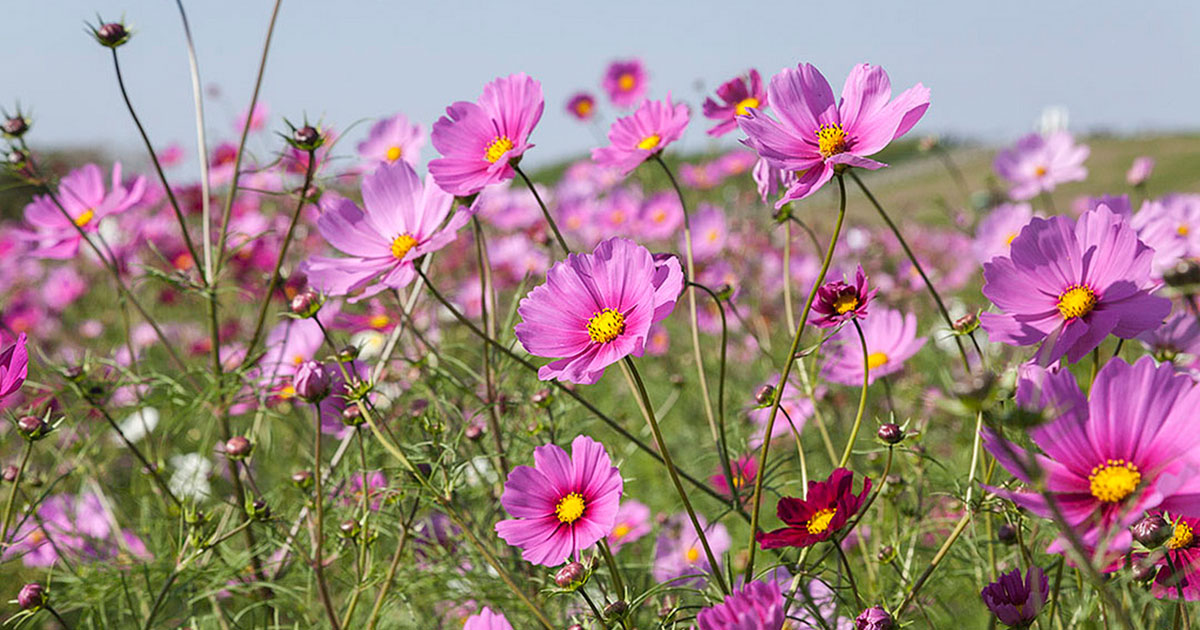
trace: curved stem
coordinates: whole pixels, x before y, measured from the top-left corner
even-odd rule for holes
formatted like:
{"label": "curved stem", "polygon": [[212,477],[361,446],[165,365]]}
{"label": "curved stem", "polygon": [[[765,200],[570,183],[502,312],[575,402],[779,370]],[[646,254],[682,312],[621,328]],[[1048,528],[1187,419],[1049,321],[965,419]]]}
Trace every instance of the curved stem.
{"label": "curved stem", "polygon": [[795,331],[790,348],[780,369],[780,377],[776,386],[767,423],[764,429],[758,465],[759,473],[756,477],[752,502],[750,528],[748,546],[748,558],[745,573],[746,583],[752,579],[757,537],[759,526],[759,513],[762,496],[762,489],[773,428],[782,400],[782,396],[790,375],[811,308],[817,293],[827,274],[844,220],[846,211],[846,199],[844,178],[840,173],[837,177],[840,197],[839,209],[834,229],[819,274],[810,291]]}
{"label": "curved stem", "polygon": [[540,208],[560,247],[563,251],[564,255],[570,254],[571,250],[550,213],[531,180],[517,164],[509,164],[522,179],[533,195]]}
{"label": "curved stem", "polygon": [[[489,345],[485,343],[481,348],[486,397],[488,430],[492,435],[493,442],[497,452],[497,463],[500,470],[510,470],[503,443],[499,411],[496,401],[497,394],[491,362]],[[491,276],[484,234],[477,216],[472,216],[471,220],[476,242],[476,253],[480,278],[481,303],[481,318],[484,323],[484,329],[489,338],[495,338],[495,322],[493,313],[489,306],[492,288]]]}
{"label": "curved stem", "polygon": [[330,597],[324,572],[323,559],[323,541],[324,501],[322,483],[322,441],[320,404],[313,403],[314,417],[314,456],[315,462],[313,470],[314,511],[313,554],[313,567],[320,597],[330,624],[334,630],[340,630],[340,623]]}
{"label": "curved stem", "polygon": [[860,428],[866,404],[870,375],[869,355],[864,333],[857,319],[852,319],[853,324],[857,332],[862,349],[863,369],[863,381],[856,416],[848,439],[842,455],[837,467],[841,468],[845,467],[851,455],[853,446]]}
{"label": "curved stem", "polygon": [[682,502],[704,551],[711,571],[714,576],[721,591],[727,596],[730,592],[708,541],[706,534],[697,517],[694,509],[683,487],[658,423],[654,416],[653,407],[643,381],[631,358],[625,357],[622,362],[623,372],[638,401],[639,407],[651,430],[669,476]]}
{"label": "curved stem", "polygon": [[741,500],[740,495],[734,484],[732,469],[728,448],[724,410],[725,406],[724,396],[726,376],[728,326],[723,304],[718,296],[709,288],[698,283],[689,282],[689,284],[701,289],[709,295],[716,305],[721,319],[721,343],[718,388],[718,410],[717,414],[719,455],[723,472],[730,489],[731,504],[734,509],[738,509]]}

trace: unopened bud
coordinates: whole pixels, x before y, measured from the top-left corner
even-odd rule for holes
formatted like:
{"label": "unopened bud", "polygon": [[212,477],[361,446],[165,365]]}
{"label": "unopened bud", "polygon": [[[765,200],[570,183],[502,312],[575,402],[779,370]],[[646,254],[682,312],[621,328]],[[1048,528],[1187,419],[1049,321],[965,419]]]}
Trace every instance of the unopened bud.
{"label": "unopened bud", "polygon": [[22,116],[18,115],[9,118],[0,125],[0,130],[6,135],[15,138],[21,137],[29,128],[29,121]]}
{"label": "unopened bud", "polygon": [[304,470],[293,472],[290,478],[292,482],[297,488],[304,489],[310,488],[313,484],[313,476],[311,472],[312,471]]}
{"label": "unopened bud", "polygon": [[366,422],[362,415],[361,410],[357,404],[352,404],[343,409],[341,416],[342,423],[347,426],[358,426]]}
{"label": "unopened bud", "polygon": [[758,387],[755,393],[755,402],[760,406],[770,405],[774,397],[775,391],[774,386],[767,384]]}
{"label": "unopened bud", "polygon": [[1149,514],[1140,519],[1129,528],[1134,539],[1148,548],[1157,548],[1167,542],[1173,535],[1174,527],[1160,514]]}
{"label": "unopened bud", "polygon": [[865,610],[856,618],[855,625],[856,630],[892,630],[896,627],[894,620],[888,611],[879,605]]}
{"label": "unopened bud", "polygon": [[318,403],[330,394],[332,383],[331,377],[324,365],[316,361],[304,361],[298,368],[293,378],[293,387],[297,396],[308,403]]}
{"label": "unopened bud", "polygon": [[997,529],[997,540],[1003,544],[1008,545],[1014,544],[1017,540],[1017,529],[1008,523],[1004,523]]}
{"label": "unopened bud", "polygon": [[337,355],[337,360],[342,363],[347,363],[352,362],[358,358],[360,350],[356,345],[347,345],[340,350]]}
{"label": "unopened bud", "polygon": [[1130,567],[1130,573],[1133,580],[1139,582],[1147,583],[1156,577],[1159,569],[1158,564],[1149,556],[1139,557],[1135,557]]}
{"label": "unopened bud", "polygon": [[882,441],[890,445],[894,445],[899,443],[905,439],[905,432],[899,425],[892,423],[887,423],[880,426],[877,432],[877,437]]}
{"label": "unopened bud", "polygon": [[892,561],[895,556],[895,550],[893,546],[890,545],[886,545],[881,548],[877,554],[877,560],[881,563],[887,563]]}
{"label": "unopened bud", "polygon": [[26,584],[20,589],[17,598],[17,602],[22,610],[36,611],[44,607],[49,602],[49,596],[47,590],[40,584],[35,582]]}
{"label": "unopened bud", "polygon": [[313,150],[320,146],[322,139],[320,132],[315,128],[310,125],[305,125],[293,131],[292,139],[297,147],[303,150]]}
{"label": "unopened bud", "polygon": [[531,395],[530,400],[533,405],[540,407],[545,407],[549,405],[552,400],[552,391],[548,388],[543,388]]}
{"label": "unopened bud", "polygon": [[356,538],[360,532],[360,527],[359,522],[353,519],[346,519],[339,524],[339,532],[341,536],[351,539]]}
{"label": "unopened bud", "polygon": [[622,600],[618,600],[613,602],[604,608],[603,613],[604,618],[608,620],[616,620],[622,618],[628,610],[628,604]]}
{"label": "unopened bud", "polygon": [[567,588],[581,581],[585,574],[585,568],[580,562],[571,562],[560,569],[556,574],[554,579],[556,584],[561,588]]}
{"label": "unopened bud", "polygon": [[253,446],[249,439],[243,436],[234,436],[225,442],[225,453],[230,459],[239,460],[244,458],[252,452]]}
{"label": "unopened bud", "polygon": [[25,437],[33,442],[42,439],[50,430],[49,425],[40,418],[33,416],[25,416],[18,420],[17,424],[19,432]]}
{"label": "unopened bud", "polygon": [[269,506],[265,500],[260,498],[252,502],[248,511],[249,515],[255,519],[262,521],[269,520],[271,516],[271,511]]}
{"label": "unopened bud", "polygon": [[93,28],[93,33],[98,42],[106,47],[113,48],[119,47],[128,41],[130,34],[125,26],[118,22],[112,22],[103,24],[97,28]]}
{"label": "unopened bud", "polygon": [[319,292],[309,286],[295,295],[291,300],[289,306],[290,312],[297,317],[302,318],[310,318],[316,315],[322,305],[322,298]]}
{"label": "unopened bud", "polygon": [[971,312],[955,320],[953,324],[953,328],[957,333],[965,335],[970,333],[979,327],[979,318],[977,313]]}

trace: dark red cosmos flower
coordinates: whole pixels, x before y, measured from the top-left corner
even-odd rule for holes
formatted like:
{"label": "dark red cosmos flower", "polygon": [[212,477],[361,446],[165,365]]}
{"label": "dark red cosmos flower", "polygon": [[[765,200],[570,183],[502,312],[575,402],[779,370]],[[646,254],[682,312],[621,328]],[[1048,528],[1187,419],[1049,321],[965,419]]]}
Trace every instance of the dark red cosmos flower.
{"label": "dark red cosmos flower", "polygon": [[789,497],[781,498],[777,505],[777,515],[787,526],[770,532],[757,534],[757,540],[764,549],[783,547],[803,548],[828,539],[845,525],[861,508],[872,484],[870,478],[864,478],[863,490],[857,495],[853,494],[853,473],[843,467],[834,470],[825,482],[809,481],[807,500]]}
{"label": "dark red cosmos flower", "polygon": [[856,278],[854,286],[838,280],[828,282],[818,289],[817,299],[811,307],[815,315],[811,321],[813,325],[825,328],[833,327],[850,319],[867,317],[867,306],[876,293],[876,289],[870,289],[866,276],[860,264],[856,272]]}

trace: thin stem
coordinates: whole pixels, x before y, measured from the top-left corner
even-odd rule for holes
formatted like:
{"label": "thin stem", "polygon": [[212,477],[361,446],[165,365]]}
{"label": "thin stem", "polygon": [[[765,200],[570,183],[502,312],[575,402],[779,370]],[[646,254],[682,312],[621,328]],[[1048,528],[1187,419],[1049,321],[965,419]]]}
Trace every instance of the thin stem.
{"label": "thin stem", "polygon": [[830,543],[839,557],[845,569],[846,575],[849,582],[857,604],[858,609],[864,609],[863,601],[860,595],[849,563],[841,546],[840,540],[832,540]]}
{"label": "thin stem", "polygon": [[718,389],[718,410],[717,414],[719,455],[724,475],[731,491],[730,496],[732,505],[736,510],[740,504],[740,492],[735,488],[730,457],[728,450],[725,416],[725,393],[728,329],[727,321],[723,305],[719,297],[709,288],[697,283],[687,283],[701,289],[709,295],[717,307],[721,321],[721,338]]}
{"label": "thin stem", "polygon": [[794,330],[796,326],[792,298],[790,265],[792,236],[791,231],[791,221],[784,221],[784,237],[782,271],[783,290],[786,321],[789,330]]}
{"label": "thin stem", "polygon": [[2,527],[0,533],[0,550],[8,546],[8,532],[18,487],[19,487],[23,473],[33,450],[33,440],[27,439],[23,454],[15,476],[11,484],[3,515]]}
{"label": "thin stem", "polygon": [[[878,201],[865,185],[852,168],[850,175],[881,216],[905,252],[909,260],[924,282],[947,326],[953,329],[954,323],[941,297],[898,228]],[[971,373],[971,366],[960,336],[955,334],[954,338],[967,374]]]}
{"label": "thin stem", "polygon": [[[496,403],[497,393],[495,385],[488,344],[483,344],[481,351],[485,384],[488,430],[492,435],[493,442],[497,452],[497,460],[500,470],[506,471],[510,469],[504,448],[500,423],[499,409]],[[487,255],[485,239],[482,228],[477,216],[472,216],[472,225],[475,237],[478,266],[480,278],[481,303],[481,316],[488,338],[495,338],[495,323],[493,315],[488,306],[492,288],[490,268]]]}
{"label": "thin stem", "polygon": [[570,254],[571,250],[544,202],[530,179],[518,165],[514,163],[509,164],[522,179],[533,195],[554,235],[558,244],[565,255]]}
{"label": "thin stem", "polygon": [[335,630],[340,630],[340,623],[330,597],[324,573],[323,558],[323,538],[324,500],[321,469],[322,465],[322,447],[321,412],[319,404],[313,402],[314,418],[314,454],[315,464],[313,469],[314,509],[314,522],[313,543],[314,547],[313,560],[313,567],[316,578],[319,594],[331,627]]}
{"label": "thin stem", "polygon": [[610,549],[606,539],[602,538],[598,542],[598,546],[607,565],[613,581],[613,587],[617,594],[618,598],[624,600],[628,598],[628,594],[626,590],[625,583],[618,564],[616,563],[615,558]]}
{"label": "thin stem", "polygon": [[870,372],[869,355],[864,333],[857,319],[853,319],[852,322],[858,335],[862,350],[863,368],[863,380],[858,407],[851,431],[842,455],[837,467],[841,468],[845,467],[850,457],[856,438],[861,426],[867,399],[867,395],[870,378]]}
{"label": "thin stem", "polygon": [[420,501],[418,497],[413,502],[408,518],[404,522],[400,534],[400,539],[387,571],[384,581],[376,598],[366,625],[366,630],[375,630],[384,603],[391,589],[409,537],[409,531],[415,519]]}
{"label": "thin stem", "polygon": [[214,282],[212,252],[209,167],[204,119],[203,95],[195,47],[189,23],[182,0],[176,0],[184,30],[187,47],[196,121],[198,158],[201,175],[201,204],[204,276],[206,284],[210,285]]}
{"label": "thin stem", "polygon": [[715,577],[719,588],[726,596],[730,592],[709,544],[706,534],[697,517],[694,509],[683,487],[658,423],[654,416],[653,407],[643,381],[632,360],[627,356],[622,362],[623,372],[638,401],[640,409],[650,428],[669,475],[682,502],[704,551],[712,573]]}
{"label": "thin stem", "polygon": [[158,612],[165,600],[171,587],[179,576],[178,570],[173,570],[169,575],[163,586],[158,593],[143,626],[143,630],[150,630],[153,626],[153,622]]}
{"label": "thin stem", "polygon": [[162,478],[156,466],[151,463],[134,443],[128,439],[116,421],[106,409],[85,397],[92,408],[100,412],[107,422],[116,433],[126,447],[142,465],[152,477],[166,497],[168,497],[175,506],[180,506],[181,502],[171,490],[168,484]]}
{"label": "thin stem", "polygon": [[747,583],[752,580],[757,536],[759,528],[759,513],[762,496],[762,489],[773,428],[792,367],[795,362],[801,339],[818,289],[822,284],[828,271],[844,220],[846,211],[846,199],[844,178],[840,173],[837,177],[840,197],[839,210],[834,229],[818,276],[810,291],[800,317],[788,352],[780,369],[780,377],[773,396],[770,413],[764,430],[758,465],[759,473],[756,477],[752,502],[747,564],[745,571],[745,579]]}

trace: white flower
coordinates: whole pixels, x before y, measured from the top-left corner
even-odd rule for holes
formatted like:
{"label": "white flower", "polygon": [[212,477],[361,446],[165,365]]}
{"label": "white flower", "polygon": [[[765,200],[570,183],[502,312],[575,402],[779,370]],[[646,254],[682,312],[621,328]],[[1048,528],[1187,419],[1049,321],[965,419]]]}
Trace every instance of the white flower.
{"label": "white flower", "polygon": [[[147,407],[135,411],[125,418],[119,425],[120,430],[130,442],[136,443],[154,430],[159,422],[160,414],[156,408]],[[112,435],[112,441],[116,444],[123,443],[118,435]]]}
{"label": "white flower", "polygon": [[212,470],[212,463],[208,458],[198,453],[171,456],[170,465],[174,470],[169,485],[173,493],[182,497],[197,499],[205,497],[210,494],[211,488],[208,478]]}
{"label": "white flower", "polygon": [[379,356],[385,347],[388,337],[381,332],[369,329],[353,334],[350,339],[350,343],[359,349],[358,359],[365,361],[371,360]]}

